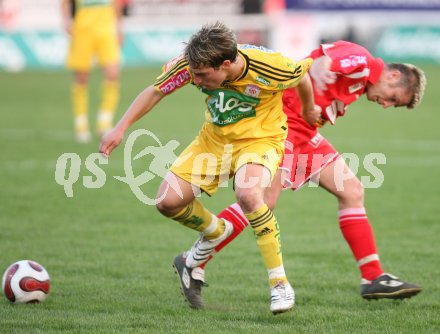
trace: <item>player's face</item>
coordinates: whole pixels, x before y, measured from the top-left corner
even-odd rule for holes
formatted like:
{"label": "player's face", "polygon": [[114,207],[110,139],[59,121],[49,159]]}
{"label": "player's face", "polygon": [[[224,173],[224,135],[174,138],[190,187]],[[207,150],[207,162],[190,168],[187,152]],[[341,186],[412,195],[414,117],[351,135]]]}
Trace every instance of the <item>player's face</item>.
{"label": "player's face", "polygon": [[369,86],[366,93],[367,97],[369,101],[375,102],[386,108],[393,106],[395,107],[406,106],[410,102],[412,97],[411,94],[406,87],[398,85],[400,77],[400,73],[396,72],[399,74],[394,73],[390,73],[382,75],[376,84]]}
{"label": "player's face", "polygon": [[221,85],[226,79],[226,73],[221,66],[218,68],[207,67],[191,68],[192,71],[194,82],[197,86],[210,90],[215,89],[221,87]]}

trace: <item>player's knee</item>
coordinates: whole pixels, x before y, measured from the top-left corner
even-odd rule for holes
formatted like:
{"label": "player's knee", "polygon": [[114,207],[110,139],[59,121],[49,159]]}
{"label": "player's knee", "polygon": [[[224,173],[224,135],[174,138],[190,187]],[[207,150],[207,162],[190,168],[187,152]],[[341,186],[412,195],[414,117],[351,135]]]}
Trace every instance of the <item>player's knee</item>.
{"label": "player's knee", "polygon": [[180,209],[178,203],[172,199],[170,198],[165,197],[163,198],[156,198],[156,207],[159,212],[163,215],[168,217],[177,214]]}
{"label": "player's knee", "polygon": [[356,178],[351,180],[350,181],[346,186],[345,189],[341,194],[341,199],[342,201],[350,203],[350,205],[363,205],[364,199],[364,188],[361,182]]}
{"label": "player's knee", "polygon": [[77,71],[74,76],[75,80],[76,83],[80,85],[84,85],[88,83],[89,77],[89,73],[85,71]]}
{"label": "player's knee", "polygon": [[364,200],[364,188],[362,183],[357,179],[356,180],[357,182],[355,183],[353,191],[353,195],[352,195],[354,199],[360,202],[363,202]]}
{"label": "player's knee", "polygon": [[277,201],[278,197],[277,195],[269,194],[265,195],[264,200],[266,204],[269,208],[269,209],[273,210],[275,208]]}
{"label": "player's knee", "polygon": [[111,72],[113,73],[108,73],[105,77],[105,78],[107,81],[118,82],[119,80],[119,73],[115,72]]}
{"label": "player's knee", "polygon": [[104,68],[104,75],[106,80],[113,81],[118,81],[120,76],[120,72],[119,67],[118,65],[109,65]]}
{"label": "player's knee", "polygon": [[258,209],[264,204],[262,195],[259,189],[247,188],[248,189],[245,188],[236,190],[236,194],[237,200],[242,209],[246,212],[250,212],[254,211]]}

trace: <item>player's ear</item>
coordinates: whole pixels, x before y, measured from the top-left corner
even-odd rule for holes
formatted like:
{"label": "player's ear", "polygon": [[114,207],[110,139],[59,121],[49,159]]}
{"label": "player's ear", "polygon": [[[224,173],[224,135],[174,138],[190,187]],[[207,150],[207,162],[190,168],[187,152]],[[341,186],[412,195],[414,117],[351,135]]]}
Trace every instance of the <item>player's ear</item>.
{"label": "player's ear", "polygon": [[395,70],[391,70],[389,74],[389,78],[394,81],[399,81],[401,77],[401,72],[399,70],[393,69]]}
{"label": "player's ear", "polygon": [[233,63],[229,60],[224,60],[222,64],[222,66],[226,69],[230,68],[232,64]]}

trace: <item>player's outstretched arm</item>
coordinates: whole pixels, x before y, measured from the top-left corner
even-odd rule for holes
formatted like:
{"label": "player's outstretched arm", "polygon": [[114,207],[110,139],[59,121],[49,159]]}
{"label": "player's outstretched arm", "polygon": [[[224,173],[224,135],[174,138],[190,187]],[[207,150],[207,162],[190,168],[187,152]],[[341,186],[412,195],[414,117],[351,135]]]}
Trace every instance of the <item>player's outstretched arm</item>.
{"label": "player's outstretched arm", "polygon": [[121,119],[111,131],[105,135],[103,137],[100,144],[99,150],[104,156],[109,157],[111,153],[121,142],[127,129],[151,110],[163,97],[161,93],[155,90],[152,85],[148,87],[137,96],[125,113]]}
{"label": "player's outstretched arm", "polygon": [[307,73],[301,80],[295,89],[296,89],[299,97],[300,97],[302,106],[302,114],[306,121],[311,125],[315,124],[319,119],[321,115],[321,108],[314,103],[313,87],[311,81],[310,77]]}
{"label": "player's outstretched arm", "polygon": [[116,17],[116,26],[118,37],[118,41],[119,39],[120,46],[122,46],[124,39],[124,35],[122,26],[123,10],[123,6],[122,1],[118,0],[113,0],[113,5],[115,9]]}
{"label": "player's outstretched arm", "polygon": [[64,29],[69,36],[71,33],[72,19],[71,15],[72,5],[70,0],[62,0],[61,5],[61,13]]}

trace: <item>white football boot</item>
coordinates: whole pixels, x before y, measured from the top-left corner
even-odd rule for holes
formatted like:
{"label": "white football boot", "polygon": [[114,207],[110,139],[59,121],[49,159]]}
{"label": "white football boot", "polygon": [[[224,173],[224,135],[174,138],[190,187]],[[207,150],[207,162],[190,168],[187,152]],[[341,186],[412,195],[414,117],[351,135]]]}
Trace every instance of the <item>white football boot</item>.
{"label": "white football boot", "polygon": [[289,311],[293,308],[295,301],[295,294],[293,289],[288,282],[279,281],[275,286],[271,288],[271,300],[270,309],[273,314],[283,313]]}
{"label": "white football boot", "polygon": [[214,253],[216,247],[233,233],[233,225],[228,220],[222,219],[225,225],[225,229],[222,235],[215,239],[209,240],[205,238],[203,232],[199,239],[195,243],[189,251],[186,258],[186,266],[193,268],[198,267],[207,261],[209,257]]}

